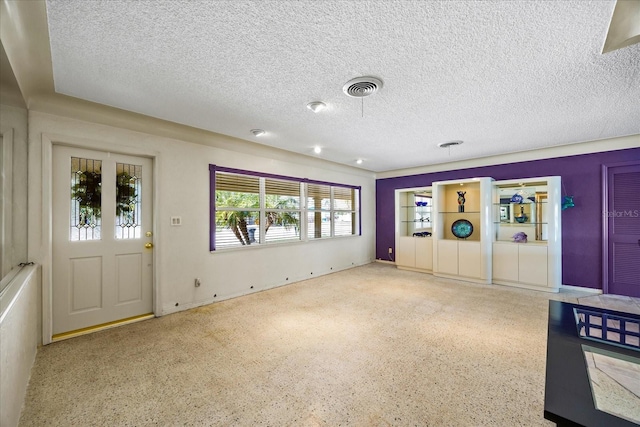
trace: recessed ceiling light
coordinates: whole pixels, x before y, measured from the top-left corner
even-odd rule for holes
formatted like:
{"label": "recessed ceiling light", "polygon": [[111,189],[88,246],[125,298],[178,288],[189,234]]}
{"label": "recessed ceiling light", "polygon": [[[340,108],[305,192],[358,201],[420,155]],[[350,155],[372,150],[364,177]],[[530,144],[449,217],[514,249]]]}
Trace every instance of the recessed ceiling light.
{"label": "recessed ceiling light", "polygon": [[325,109],[326,108],[326,104],[322,102],[318,101],[314,101],[316,102],[311,102],[307,104],[307,108],[311,110],[315,113],[317,113]]}
{"label": "recessed ceiling light", "polygon": [[440,143],[439,142],[438,147],[443,148],[447,148],[453,146],[459,145],[463,143],[463,141],[461,140],[456,140],[447,142]]}
{"label": "recessed ceiling light", "polygon": [[363,162],[363,160],[361,159],[357,159],[356,162],[358,164],[362,164]]}
{"label": "recessed ceiling light", "polygon": [[315,146],[314,149],[314,153],[319,154],[321,153],[322,149],[321,147],[317,146]]}
{"label": "recessed ceiling light", "polygon": [[261,129],[252,129],[251,132],[254,136],[259,137],[264,135],[267,133],[263,130]]}

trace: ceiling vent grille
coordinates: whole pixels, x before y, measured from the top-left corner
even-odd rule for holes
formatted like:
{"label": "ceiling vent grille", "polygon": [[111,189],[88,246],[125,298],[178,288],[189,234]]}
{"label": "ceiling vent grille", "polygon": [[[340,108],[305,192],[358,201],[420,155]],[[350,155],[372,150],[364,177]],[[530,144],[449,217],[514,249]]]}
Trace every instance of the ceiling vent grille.
{"label": "ceiling vent grille", "polygon": [[343,87],[343,92],[347,95],[352,97],[361,98],[371,95],[377,92],[383,86],[383,82],[377,78],[371,77],[361,77],[350,80]]}
{"label": "ceiling vent grille", "polygon": [[459,140],[453,140],[455,141],[443,142],[438,144],[438,147],[443,148],[447,148],[453,146],[459,145],[463,143],[463,141]]}

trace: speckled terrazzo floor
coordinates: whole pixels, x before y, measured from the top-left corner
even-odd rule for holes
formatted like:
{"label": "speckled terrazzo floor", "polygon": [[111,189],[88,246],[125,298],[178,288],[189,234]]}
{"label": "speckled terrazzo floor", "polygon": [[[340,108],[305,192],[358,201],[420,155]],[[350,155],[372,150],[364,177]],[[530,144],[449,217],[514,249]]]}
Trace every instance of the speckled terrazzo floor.
{"label": "speckled terrazzo floor", "polygon": [[548,299],[576,302],[577,293],[550,294],[499,286],[470,284],[397,269],[389,265],[376,263],[171,315],[60,342],[39,349],[34,367],[20,426],[256,426],[550,426],[543,416]]}

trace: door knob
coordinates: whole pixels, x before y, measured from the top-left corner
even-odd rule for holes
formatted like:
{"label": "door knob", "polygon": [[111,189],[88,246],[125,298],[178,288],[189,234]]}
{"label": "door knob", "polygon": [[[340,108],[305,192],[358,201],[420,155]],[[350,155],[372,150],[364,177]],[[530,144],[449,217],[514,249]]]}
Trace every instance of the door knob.
{"label": "door knob", "polygon": [[145,246],[145,248],[149,249],[153,247],[153,244],[149,242],[150,243],[146,243]]}

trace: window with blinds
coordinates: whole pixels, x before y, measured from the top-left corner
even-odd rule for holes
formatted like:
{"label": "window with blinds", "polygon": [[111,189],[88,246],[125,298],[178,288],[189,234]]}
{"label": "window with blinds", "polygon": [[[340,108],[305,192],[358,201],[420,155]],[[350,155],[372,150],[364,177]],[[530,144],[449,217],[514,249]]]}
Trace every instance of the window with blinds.
{"label": "window with blinds", "polygon": [[300,228],[301,208],[300,204],[301,196],[301,183],[297,181],[281,179],[264,178],[264,194],[265,205],[264,230],[264,242],[269,243],[296,240],[300,240]]}
{"label": "window with blinds", "polygon": [[307,217],[307,239],[316,239],[331,236],[331,188],[329,185],[315,184],[307,184],[307,203],[308,212]]}
{"label": "window with blinds", "polygon": [[352,188],[342,187],[332,187],[332,204],[334,215],[334,236],[344,236],[351,235],[356,233],[356,210],[354,209],[356,197],[356,190]]}
{"label": "window with blinds", "polygon": [[271,175],[248,171],[243,171],[211,165],[210,169],[211,189],[211,251],[255,245],[262,245],[355,235],[359,235],[359,205],[360,187],[316,182],[305,179]]}

